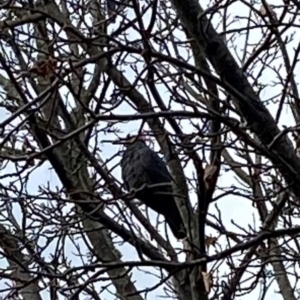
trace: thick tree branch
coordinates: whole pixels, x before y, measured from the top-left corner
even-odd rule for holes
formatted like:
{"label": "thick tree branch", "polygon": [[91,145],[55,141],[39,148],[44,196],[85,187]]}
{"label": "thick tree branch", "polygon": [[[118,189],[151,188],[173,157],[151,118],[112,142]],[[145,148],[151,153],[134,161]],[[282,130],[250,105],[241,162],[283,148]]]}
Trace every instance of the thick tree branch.
{"label": "thick tree branch", "polygon": [[20,292],[24,300],[42,300],[42,299],[39,293],[40,289],[36,280],[29,274],[28,263],[23,255],[20,250],[18,243],[18,239],[11,234],[1,223],[0,225],[0,246],[5,253],[9,264],[12,271],[12,277],[15,281],[16,285],[16,291]]}
{"label": "thick tree branch", "polygon": [[[183,2],[179,0],[171,0],[171,1],[179,16],[181,21],[198,44],[215,69],[218,74],[227,86],[227,91],[232,94],[234,103],[247,122],[249,129],[256,134],[262,143],[266,146],[272,144],[271,150],[274,155],[270,158],[274,164],[278,165],[288,184],[296,195],[300,198],[300,162],[293,149],[292,143],[285,134],[280,135],[280,131],[270,113],[260,100],[253,90],[242,71],[237,64],[221,38],[213,28],[204,11],[196,0],[190,0]],[[238,94],[245,96],[240,98]],[[276,139],[276,143],[272,142]]]}

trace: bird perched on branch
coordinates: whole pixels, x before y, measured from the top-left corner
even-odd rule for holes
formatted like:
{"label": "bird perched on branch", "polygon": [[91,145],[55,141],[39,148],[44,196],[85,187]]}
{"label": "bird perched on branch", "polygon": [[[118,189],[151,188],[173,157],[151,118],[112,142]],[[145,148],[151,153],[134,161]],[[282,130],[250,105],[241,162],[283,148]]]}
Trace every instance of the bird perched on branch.
{"label": "bird perched on branch", "polygon": [[[122,178],[124,182],[125,189],[129,191],[133,189],[142,189],[136,193],[136,198],[158,213],[163,215],[173,234],[177,239],[181,239],[185,238],[185,234],[184,225],[181,216],[174,199],[172,186],[171,184],[172,178],[163,160],[152,150],[146,145],[144,137],[134,136],[132,137],[128,136],[125,140],[118,142],[125,145],[126,149],[124,152],[121,162]],[[154,188],[150,188],[152,184]]]}
{"label": "bird perched on branch", "polygon": [[116,17],[117,14],[123,10],[128,6],[128,0],[106,0],[106,8],[109,16],[112,23],[115,23]]}

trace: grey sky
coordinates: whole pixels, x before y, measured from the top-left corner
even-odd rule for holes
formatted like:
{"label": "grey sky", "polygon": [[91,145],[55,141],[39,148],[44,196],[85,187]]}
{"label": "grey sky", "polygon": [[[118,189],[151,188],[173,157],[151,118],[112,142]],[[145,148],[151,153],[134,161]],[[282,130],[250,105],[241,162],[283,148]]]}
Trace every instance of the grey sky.
{"label": "grey sky", "polygon": [[[215,208],[215,204],[210,206],[210,215],[218,215],[221,211],[221,219],[228,231],[241,232],[233,223],[232,220],[242,228],[246,228],[250,225],[258,230],[261,225],[255,208],[252,206],[252,202],[244,198],[230,195],[221,199],[216,203],[219,211]],[[54,190],[61,185],[54,171],[50,169],[49,163],[45,163],[36,170],[32,172],[27,183],[27,191],[31,194],[38,194],[38,187],[43,186]],[[104,161],[109,158],[118,151],[120,147],[106,143],[101,143],[100,140],[113,140],[117,138],[114,134],[109,133],[98,135],[99,146],[102,151],[100,154]],[[143,289],[154,285],[159,281],[153,276],[149,275],[135,269],[133,272],[133,281],[135,281],[138,289]],[[227,172],[222,171],[219,181],[220,188],[230,187],[234,185],[242,187],[238,182],[232,171]],[[247,17],[249,13],[248,8],[239,2],[231,5],[227,12],[231,18],[242,17]],[[69,239],[66,239],[65,249],[72,266],[78,266],[82,265],[81,259],[74,254],[77,250]],[[123,256],[123,260],[137,260],[138,258],[135,249],[127,244],[118,247]],[[133,122],[126,124],[115,125],[121,131],[119,136],[124,136],[128,133],[136,132],[139,127],[139,122]],[[261,83],[266,84],[275,80],[275,73],[267,67],[260,78]],[[280,125],[290,126],[294,124],[290,112],[285,108],[280,121]],[[268,98],[276,95],[280,95],[282,86],[265,88],[262,96]],[[239,54],[244,46],[244,36],[241,35],[234,40],[233,44],[237,47],[236,50],[232,49],[232,53],[236,56],[235,51]],[[287,47],[292,58],[294,53],[293,48],[300,42],[300,34],[296,32],[294,39]],[[275,288],[277,290],[277,284],[273,283],[266,300],[279,300],[283,298],[279,295],[274,293]],[[135,113],[128,105],[123,104],[113,112],[119,114]],[[148,300],[156,299],[163,294],[163,287],[159,288],[148,294]],[[219,272],[224,274],[223,280],[227,282],[228,267],[224,262],[218,269]],[[135,74],[131,69],[132,65],[122,67],[128,77],[133,81]],[[259,30],[253,30],[250,40],[254,43],[261,39]],[[246,26],[246,20],[241,20],[228,26],[231,29]],[[242,300],[258,299],[258,289],[250,295],[242,296]],[[48,260],[51,254],[55,249],[55,239],[53,245],[44,252],[45,259]],[[165,89],[161,87],[160,90],[162,96],[167,103],[171,94]],[[195,130],[186,120],[183,127],[185,134]],[[222,31],[219,15],[215,15],[213,20],[219,31]],[[16,203],[14,206],[14,213],[17,219],[21,220],[21,211]],[[88,251],[82,239],[76,241],[80,246],[82,254]],[[15,172],[14,166],[10,163],[6,168],[4,172],[8,174]],[[268,105],[272,114],[274,115],[278,105],[270,102]],[[6,119],[8,115],[4,110],[0,108],[0,122]],[[185,171],[188,176],[192,176],[193,168],[190,164]],[[103,299],[114,299],[114,297],[107,292],[103,292]],[[207,235],[217,236],[216,232],[208,227],[207,230]],[[120,180],[120,169],[116,168],[112,173]],[[136,34],[131,30],[129,30],[129,39],[135,40]],[[272,63],[273,67],[278,66],[283,63],[280,59]],[[116,164],[120,157],[118,157],[107,165],[111,167]],[[218,243],[224,246],[227,242],[224,238],[219,238]],[[7,186],[12,179],[5,178],[1,183]],[[175,241],[172,236],[174,245],[181,247],[182,244]],[[1,268],[6,266],[6,262],[2,259],[0,265]],[[183,109],[178,105],[174,105],[172,109]],[[240,255],[235,261],[236,265],[240,263]],[[0,289],[4,288],[4,279],[0,284]],[[195,202],[195,195],[191,194],[191,200]],[[156,215],[152,212],[153,221],[155,222]],[[259,72],[261,66],[257,66],[255,71]],[[145,92],[141,87],[140,91],[147,97]],[[204,3],[209,1],[201,1],[201,5],[205,7]],[[210,254],[215,254],[214,250],[210,249]],[[232,46],[227,35],[228,45]],[[261,4],[257,4],[255,8],[259,9]],[[286,32],[288,36],[294,29]],[[296,67],[295,73],[298,73],[299,67]],[[44,300],[48,297],[44,291]],[[112,28],[119,26],[117,22]],[[142,65],[134,65],[140,69]],[[113,91],[110,88],[108,95]],[[161,232],[163,232],[163,226],[161,226]],[[209,268],[214,265],[210,263]],[[145,270],[150,271],[145,268],[139,268]],[[278,72],[285,72],[283,69]],[[210,220],[215,221],[211,216]],[[273,2],[277,4],[277,1],[273,0]],[[154,149],[158,149],[157,144]],[[102,284],[98,284],[99,289]],[[297,75],[295,79],[299,79]],[[221,192],[219,190],[216,195]],[[271,270],[269,266],[267,270]],[[128,15],[130,18],[130,11]]]}

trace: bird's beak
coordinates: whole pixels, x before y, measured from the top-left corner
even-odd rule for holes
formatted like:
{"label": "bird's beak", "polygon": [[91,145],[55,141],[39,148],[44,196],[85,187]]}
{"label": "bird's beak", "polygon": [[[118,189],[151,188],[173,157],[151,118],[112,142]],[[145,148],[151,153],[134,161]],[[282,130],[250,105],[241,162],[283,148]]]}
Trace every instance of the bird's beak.
{"label": "bird's beak", "polygon": [[147,141],[151,141],[151,138],[148,136],[144,136],[140,137],[136,136],[134,136],[130,138],[125,138],[117,140],[118,141],[113,142],[113,144],[119,144],[123,145],[130,144],[136,141],[137,140],[141,140],[146,142]]}
{"label": "bird's beak", "polygon": [[118,145],[122,145],[130,143],[127,141],[129,140],[124,139],[120,139],[121,140],[114,141],[112,144]]}

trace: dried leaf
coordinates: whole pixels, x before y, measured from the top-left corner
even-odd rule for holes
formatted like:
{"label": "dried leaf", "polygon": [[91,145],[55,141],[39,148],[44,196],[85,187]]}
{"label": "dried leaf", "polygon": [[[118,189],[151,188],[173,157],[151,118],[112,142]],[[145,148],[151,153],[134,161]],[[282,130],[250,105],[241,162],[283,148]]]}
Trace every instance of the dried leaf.
{"label": "dried leaf", "polygon": [[259,257],[263,257],[268,254],[269,250],[265,243],[263,241],[259,246],[257,250],[257,254]]}
{"label": "dried leaf", "polygon": [[182,87],[184,87],[184,79],[182,75],[181,74],[178,81],[178,85]]}
{"label": "dried leaf", "polygon": [[[268,16],[268,12],[269,11],[273,17],[276,18],[276,14],[274,10],[274,6],[272,5],[267,4],[267,6],[267,8],[266,8],[263,4],[261,7],[259,11],[260,11],[261,15],[266,16]],[[267,9],[268,7],[268,10],[267,12]]]}
{"label": "dried leaf", "polygon": [[210,184],[218,168],[214,165],[207,165],[205,169],[204,176],[204,181],[207,188],[211,187],[210,186]]}
{"label": "dried leaf", "polygon": [[53,58],[49,58],[48,60],[40,60],[34,63],[34,64],[29,71],[33,74],[40,75],[38,76],[48,77],[54,74],[55,69],[56,71],[58,61],[57,60]]}
{"label": "dried leaf", "polygon": [[35,160],[31,158],[27,160],[27,163],[29,167],[34,167],[35,165]]}
{"label": "dried leaf", "polygon": [[34,147],[30,144],[29,140],[25,137],[22,145],[22,151],[26,153],[30,152],[30,150],[33,151],[35,151]]}
{"label": "dried leaf", "polygon": [[29,142],[27,138],[25,138],[22,145],[22,151],[26,153],[29,147]]}
{"label": "dried leaf", "polygon": [[214,246],[215,246],[216,243],[218,239],[218,237],[208,236],[206,236],[205,239],[205,244],[207,247]]}
{"label": "dried leaf", "polygon": [[201,272],[202,273],[203,283],[204,281],[205,290],[208,294],[209,293],[212,285],[213,284],[213,280],[212,275],[211,273]]}

